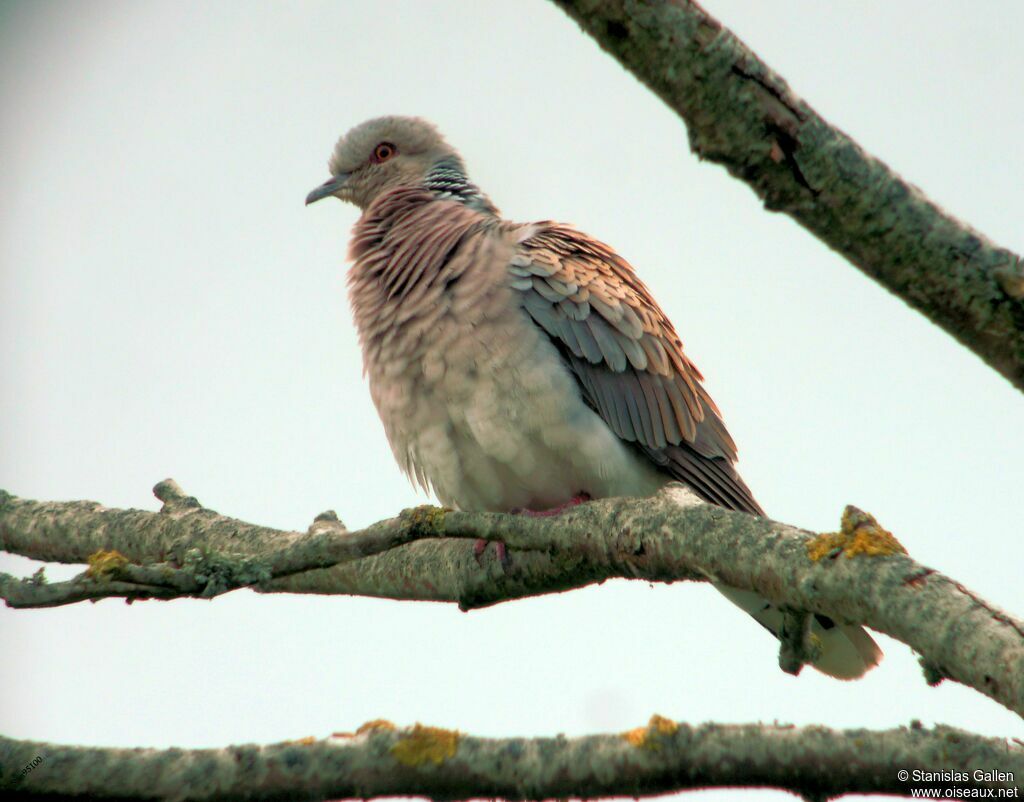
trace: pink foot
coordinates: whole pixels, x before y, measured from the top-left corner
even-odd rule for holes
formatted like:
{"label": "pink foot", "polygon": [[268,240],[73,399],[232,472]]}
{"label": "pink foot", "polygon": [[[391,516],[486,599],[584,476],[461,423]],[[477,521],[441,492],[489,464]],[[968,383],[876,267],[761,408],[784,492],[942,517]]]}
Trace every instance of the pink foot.
{"label": "pink foot", "polygon": [[581,491],[567,502],[552,508],[544,510],[534,510],[523,508],[512,510],[513,513],[520,514],[530,517],[549,517],[561,514],[567,510],[593,499],[587,492]]}
{"label": "pink foot", "polygon": [[[583,490],[568,501],[553,508],[542,510],[532,510],[525,508],[517,508],[509,511],[513,514],[518,514],[538,518],[556,516],[573,507],[591,500],[591,495]],[[495,544],[496,555],[504,569],[509,569],[511,562],[506,545],[500,541],[490,541],[483,539],[477,539],[474,543],[474,557],[478,564],[482,564],[483,556],[490,542]]]}

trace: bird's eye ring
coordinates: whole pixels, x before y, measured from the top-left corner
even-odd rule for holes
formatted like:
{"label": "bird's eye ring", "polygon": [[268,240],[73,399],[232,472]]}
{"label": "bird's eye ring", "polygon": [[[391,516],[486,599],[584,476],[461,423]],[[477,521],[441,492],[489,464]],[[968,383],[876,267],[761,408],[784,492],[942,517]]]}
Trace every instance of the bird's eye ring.
{"label": "bird's eye ring", "polygon": [[394,156],[397,152],[396,146],[388,142],[382,142],[375,147],[373,154],[372,161],[375,163],[380,163],[386,161]]}

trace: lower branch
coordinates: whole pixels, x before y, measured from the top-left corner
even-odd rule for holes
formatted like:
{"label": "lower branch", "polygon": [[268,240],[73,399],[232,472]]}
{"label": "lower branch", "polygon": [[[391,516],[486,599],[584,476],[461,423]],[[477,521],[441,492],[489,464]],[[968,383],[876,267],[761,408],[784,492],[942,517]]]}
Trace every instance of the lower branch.
{"label": "lower branch", "polygon": [[[165,504],[160,513],[107,509],[90,502],[42,503],[0,494],[0,548],[31,558],[90,563],[90,570],[70,582],[48,584],[39,576],[24,580],[0,574],[0,595],[13,607],[47,606],[103,597],[144,598],[209,597],[243,586],[261,591],[371,595],[391,598],[457,602],[464,609],[578,587],[616,577],[653,581],[710,580],[756,592],[788,611],[779,664],[795,673],[815,648],[805,629],[807,613],[826,615],[837,622],[863,624],[906,643],[921,655],[926,677],[932,685],[946,678],[968,685],[1024,716],[1024,624],[951,579],[914,561],[872,517],[848,506],[840,533],[815,534],[780,523],[707,504],[680,485],[671,485],[652,498],[595,500],[549,518],[418,508],[352,533],[331,513],[320,516],[306,534],[257,527],[207,510],[169,481],[155,489]],[[475,552],[472,540],[480,538],[506,543],[509,560]]]}
{"label": "lower branch", "polygon": [[758,788],[787,790],[817,801],[854,793],[911,796],[915,788],[955,788],[959,790],[1017,789],[1015,778],[1024,778],[1024,749],[1003,739],[987,738],[945,726],[926,729],[915,723],[908,728],[877,731],[767,725],[688,725],[653,716],[648,726],[622,733],[577,737],[488,739],[423,725],[400,729],[385,721],[370,722],[354,733],[338,733],[322,741],[312,738],[264,746],[246,745],[214,749],[124,749],[70,746],[0,738],[0,790],[27,797],[204,800],[360,799],[406,795],[451,800],[494,798],[525,800],[647,796],[700,788]]}

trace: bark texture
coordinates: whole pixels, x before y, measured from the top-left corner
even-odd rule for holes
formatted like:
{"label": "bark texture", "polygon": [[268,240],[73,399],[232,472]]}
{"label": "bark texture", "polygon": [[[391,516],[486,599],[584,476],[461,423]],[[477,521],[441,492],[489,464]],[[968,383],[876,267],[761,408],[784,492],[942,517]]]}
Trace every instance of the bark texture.
{"label": "bark texture", "polygon": [[[927,730],[918,725],[879,732],[771,725],[686,725],[654,715],[648,725],[623,733],[579,737],[488,739],[423,725],[400,729],[385,721],[370,722],[355,732],[269,745],[244,745],[215,749],[126,749],[71,746],[0,738],[0,786],[10,795],[50,798],[209,800],[269,800],[363,798],[408,795],[442,799],[502,798],[512,800],[652,795],[697,788],[771,788],[788,790],[817,801],[852,793],[884,793],[910,797],[912,788],[1002,789],[1017,788],[1014,778],[1024,777],[1024,752],[1019,745],[942,726]],[[913,772],[964,772],[965,779],[954,781],[913,779]],[[899,769],[908,771],[908,780],[900,780]]]}
{"label": "bark texture", "polygon": [[955,337],[1024,391],[1024,263],[1018,255],[995,244],[933,203],[918,189],[862,149],[850,137],[824,120],[729,30],[691,0],[553,0],[579,25],[685,121],[692,150],[700,157],[720,164],[758,193],[767,209],[786,213],[860,269]]}
{"label": "bark texture", "polygon": [[[949,678],[972,687],[1024,716],[1024,624],[952,579],[911,559],[894,537],[867,514],[848,506],[839,532],[817,534],[766,519],[709,505],[678,484],[649,499],[609,499],[583,504],[551,518],[460,512],[422,506],[356,532],[348,532],[332,513],[319,516],[306,534],[257,527],[207,510],[168,479],[154,488],[165,504],[160,512],[108,509],[92,502],[35,502],[0,493],[0,548],[31,558],[91,564],[88,571],[68,582],[48,583],[40,576],[24,579],[0,574],[0,594],[11,607],[51,606],[104,597],[144,598],[212,597],[242,586],[262,591],[368,595],[390,598],[456,602],[464,609],[578,587],[616,577],[659,581],[712,580],[759,593],[797,616],[819,613],[841,623],[859,623],[893,636],[918,652],[930,684]],[[780,646],[780,664],[794,673],[811,649],[788,639]],[[503,562],[488,550],[478,561],[472,543],[478,538],[505,542],[510,558]],[[807,630],[794,621],[794,633]]]}

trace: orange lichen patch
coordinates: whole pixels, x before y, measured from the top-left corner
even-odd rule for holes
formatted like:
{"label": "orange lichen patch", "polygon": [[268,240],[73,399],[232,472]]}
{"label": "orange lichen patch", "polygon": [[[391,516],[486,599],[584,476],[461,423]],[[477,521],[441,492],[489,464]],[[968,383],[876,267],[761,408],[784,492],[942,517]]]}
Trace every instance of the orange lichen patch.
{"label": "orange lichen patch", "polygon": [[317,738],[313,736],[309,736],[301,738],[292,740],[282,742],[287,745],[309,745],[313,744],[317,742]]}
{"label": "orange lichen patch", "polygon": [[677,732],[679,728],[678,723],[674,721],[661,716],[655,713],[649,721],[648,728],[654,732],[661,735],[671,735]]}
{"label": "orange lichen patch", "polygon": [[397,761],[407,766],[416,766],[428,762],[438,765],[455,755],[461,735],[458,731],[426,726],[417,723],[411,730],[401,736],[398,742],[392,746],[391,752]]}
{"label": "orange lichen patch", "polygon": [[906,550],[890,532],[881,527],[873,516],[849,504],[844,510],[841,523],[841,531],[832,533],[823,533],[807,542],[806,547],[809,558],[816,563],[825,557],[843,554],[849,557],[861,555],[870,556],[886,556],[899,553],[906,554]]}
{"label": "orange lichen patch", "polygon": [[104,580],[110,578],[111,574],[129,564],[129,559],[117,550],[98,550],[89,556],[87,561],[89,566],[86,572],[87,576],[96,580]]}
{"label": "orange lichen patch", "polygon": [[381,730],[386,731],[392,731],[398,728],[390,721],[382,719],[375,719],[367,722],[361,725],[356,731],[355,735],[361,735],[373,731]]}
{"label": "orange lichen patch", "polygon": [[659,737],[672,735],[678,730],[679,726],[676,722],[654,713],[647,726],[633,729],[622,733],[621,737],[635,747],[655,750],[660,749]]}

